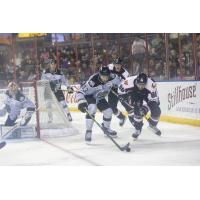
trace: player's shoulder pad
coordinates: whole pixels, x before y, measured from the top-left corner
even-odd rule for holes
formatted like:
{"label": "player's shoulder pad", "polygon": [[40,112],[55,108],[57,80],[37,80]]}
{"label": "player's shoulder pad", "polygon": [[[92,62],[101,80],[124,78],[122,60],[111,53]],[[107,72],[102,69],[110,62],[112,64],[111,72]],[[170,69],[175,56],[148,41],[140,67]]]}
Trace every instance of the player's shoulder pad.
{"label": "player's shoulder pad", "polygon": [[146,88],[151,91],[158,89],[157,88],[157,84],[154,79],[153,79],[150,77],[148,77],[147,82]]}
{"label": "player's shoulder pad", "polygon": [[95,74],[91,76],[90,77],[88,81],[87,82],[90,87],[95,87],[101,84],[100,80],[99,82],[99,76],[97,72],[96,74]]}
{"label": "player's shoulder pad", "polygon": [[115,64],[111,63],[107,65],[110,70],[112,71],[114,67],[114,65]]}
{"label": "player's shoulder pad", "polygon": [[123,72],[122,73],[123,78],[126,79],[128,76],[129,78],[129,73],[123,66],[122,68]]}
{"label": "player's shoulder pad", "polygon": [[50,69],[48,68],[46,69],[44,69],[43,72],[44,74],[49,73],[50,73]]}
{"label": "player's shoulder pad", "polygon": [[116,74],[112,73],[110,75],[109,81],[110,81],[116,78],[118,76]]}
{"label": "player's shoulder pad", "polygon": [[129,77],[128,77],[124,80],[122,82],[123,87],[125,88],[129,88],[134,87],[134,80],[135,80],[137,76],[131,76]]}
{"label": "player's shoulder pad", "polygon": [[64,75],[62,71],[59,69],[57,69],[56,72],[56,74],[60,75]]}

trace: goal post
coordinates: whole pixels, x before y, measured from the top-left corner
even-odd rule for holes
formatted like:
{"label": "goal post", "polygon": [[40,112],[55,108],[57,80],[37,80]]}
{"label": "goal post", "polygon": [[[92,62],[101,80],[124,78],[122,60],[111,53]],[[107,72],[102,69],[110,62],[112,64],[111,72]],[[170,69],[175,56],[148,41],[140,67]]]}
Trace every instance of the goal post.
{"label": "goal post", "polygon": [[65,136],[74,135],[78,134],[78,130],[74,127],[73,126],[71,122],[69,122],[67,116],[65,112],[58,101],[56,97],[52,91],[50,86],[49,81],[43,80],[39,80],[41,81],[29,82],[21,82],[20,85],[21,89],[25,96],[35,103],[36,107],[36,111],[33,115],[29,125],[34,126],[35,126],[36,134],[38,138],[47,137],[60,137]]}

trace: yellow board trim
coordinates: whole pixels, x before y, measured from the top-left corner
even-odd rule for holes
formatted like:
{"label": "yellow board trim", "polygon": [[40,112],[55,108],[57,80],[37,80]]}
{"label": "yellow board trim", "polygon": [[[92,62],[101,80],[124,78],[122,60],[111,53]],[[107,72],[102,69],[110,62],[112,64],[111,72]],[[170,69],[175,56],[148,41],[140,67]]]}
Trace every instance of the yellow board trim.
{"label": "yellow board trim", "polygon": [[[167,116],[161,116],[160,121],[168,122],[173,123],[188,125],[190,125],[200,127],[200,120],[190,119],[182,118]],[[79,110],[77,108],[73,107],[71,107],[70,110],[72,112],[79,112]]]}

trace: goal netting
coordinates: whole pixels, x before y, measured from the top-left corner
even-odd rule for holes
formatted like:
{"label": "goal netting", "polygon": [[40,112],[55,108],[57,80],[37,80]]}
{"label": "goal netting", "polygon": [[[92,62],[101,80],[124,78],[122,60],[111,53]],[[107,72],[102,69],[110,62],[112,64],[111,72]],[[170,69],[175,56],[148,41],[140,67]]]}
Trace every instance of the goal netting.
{"label": "goal netting", "polygon": [[[43,81],[31,82],[24,82],[19,84],[24,95],[30,99],[31,101],[35,103],[37,110],[33,115],[30,121],[26,127],[20,127],[20,137],[24,138],[25,137],[41,137],[39,138],[48,137],[58,137],[74,135],[78,134],[78,130],[74,127],[73,127],[72,123],[68,121],[67,114],[58,101],[56,97],[52,91],[50,85],[48,81],[42,80]],[[23,110],[22,113],[23,116]]]}

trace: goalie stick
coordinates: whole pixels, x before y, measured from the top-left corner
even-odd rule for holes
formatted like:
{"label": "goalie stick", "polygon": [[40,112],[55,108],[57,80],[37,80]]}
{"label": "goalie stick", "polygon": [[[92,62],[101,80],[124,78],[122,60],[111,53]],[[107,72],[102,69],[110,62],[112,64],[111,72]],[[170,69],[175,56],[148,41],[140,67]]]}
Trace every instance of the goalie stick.
{"label": "goalie stick", "polygon": [[130,145],[130,143],[128,143],[124,146],[121,146],[108,134],[103,128],[95,119],[91,114],[90,116],[90,114],[87,109],[86,112],[91,118],[99,127],[104,133],[117,147],[119,149],[122,151],[125,151],[130,152],[131,148],[129,147]]}
{"label": "goalie stick", "polygon": [[6,143],[7,142],[3,141],[1,142],[0,143],[0,149],[4,147],[6,144]]}
{"label": "goalie stick", "polygon": [[[14,131],[22,126],[20,124],[21,120],[17,123],[3,135],[2,138],[5,138],[11,135],[13,132]],[[39,106],[34,112],[34,113],[38,111],[39,110]],[[26,116],[25,115],[20,118],[22,119]]]}

